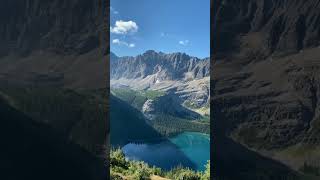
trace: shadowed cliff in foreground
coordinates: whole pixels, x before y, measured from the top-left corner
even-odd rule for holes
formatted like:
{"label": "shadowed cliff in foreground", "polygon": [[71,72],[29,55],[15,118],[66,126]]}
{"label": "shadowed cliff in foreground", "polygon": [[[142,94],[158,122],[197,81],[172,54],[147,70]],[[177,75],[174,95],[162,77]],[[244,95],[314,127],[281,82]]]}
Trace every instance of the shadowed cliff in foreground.
{"label": "shadowed cliff in foreground", "polygon": [[[214,48],[211,75],[212,115],[214,123],[213,136],[221,136],[241,145],[255,153],[275,160],[274,163],[280,163],[284,164],[293,171],[301,175],[319,176],[319,156],[317,152],[319,145],[319,115],[318,100],[320,95],[319,90],[320,81],[318,76],[320,63],[319,47],[320,43],[319,8],[319,1],[314,0],[298,1],[267,1],[249,0],[241,1],[225,0],[215,2],[213,6],[212,30],[213,40],[212,44]],[[242,170],[249,174],[254,174],[256,168],[249,168]],[[223,145],[216,144],[217,152],[223,152]],[[227,166],[233,168],[235,163],[231,163]],[[219,161],[216,165],[223,163]],[[260,167],[259,162],[256,167]]]}
{"label": "shadowed cliff in foreground", "polygon": [[6,169],[9,179],[104,179],[107,174],[103,161],[107,140],[108,127],[106,110],[107,106],[108,78],[107,44],[108,40],[108,2],[104,0],[79,0],[65,1],[61,0],[47,1],[38,0],[32,1],[4,0],[0,8],[0,97],[6,101],[8,105],[2,105],[6,108],[1,108],[0,118],[5,124],[1,133],[8,138],[4,141],[7,155],[2,167]]}
{"label": "shadowed cliff in foreground", "polygon": [[48,126],[34,121],[22,113],[16,110],[2,100],[0,100],[1,128],[0,134],[2,146],[1,157],[1,179],[84,179],[103,179],[105,175],[106,171],[103,167],[103,160],[93,156],[88,152],[84,150],[77,145],[65,139],[65,137],[55,131],[55,130]]}

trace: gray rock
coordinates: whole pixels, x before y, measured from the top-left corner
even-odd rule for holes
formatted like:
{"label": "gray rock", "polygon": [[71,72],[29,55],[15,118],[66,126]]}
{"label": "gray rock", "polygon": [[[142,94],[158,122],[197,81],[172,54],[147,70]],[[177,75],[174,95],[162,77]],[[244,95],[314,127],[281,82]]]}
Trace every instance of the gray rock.
{"label": "gray rock", "polygon": [[111,56],[110,64],[111,68],[112,66],[110,74],[112,79],[116,79],[125,78],[129,79],[144,78],[151,75],[156,75],[157,80],[161,81],[166,80],[180,80],[185,78],[187,73],[189,79],[202,78],[210,75],[209,68],[210,66],[209,59],[201,59],[194,57],[192,57],[184,53],[179,53],[165,54],[161,52],[158,53],[154,51],[150,50],[142,54],[135,57],[117,57],[114,55]]}

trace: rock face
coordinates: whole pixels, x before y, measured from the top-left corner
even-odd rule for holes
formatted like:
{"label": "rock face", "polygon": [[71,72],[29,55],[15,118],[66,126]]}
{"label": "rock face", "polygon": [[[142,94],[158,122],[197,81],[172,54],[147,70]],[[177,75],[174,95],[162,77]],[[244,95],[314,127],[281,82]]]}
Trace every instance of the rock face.
{"label": "rock face", "polygon": [[308,47],[314,47],[319,45],[320,35],[320,17],[318,9],[320,8],[319,2],[315,0],[295,1],[286,0],[282,1],[276,0],[216,0],[214,6],[214,16],[213,20],[216,28],[213,29],[214,33],[214,50],[218,53],[226,54],[228,52],[234,52],[235,49],[240,49],[253,48],[256,52],[255,53],[265,56],[275,53],[285,54],[295,52]]}
{"label": "rock face", "polygon": [[[106,179],[105,166],[100,155],[105,153],[105,146],[108,140],[106,134],[108,130],[105,111],[100,109],[106,109],[105,99],[97,91],[93,92],[90,90],[106,89],[108,77],[106,61],[108,36],[108,4],[106,0],[73,0],[69,1],[57,0],[2,0],[0,9],[0,99],[5,98],[12,107],[9,114],[1,104],[0,118],[3,122],[2,126],[5,130],[1,136],[6,138],[4,145],[6,149],[3,155],[10,157],[4,160],[1,167],[5,168],[9,176],[0,179]],[[83,88],[89,91],[87,97],[80,95]],[[87,107],[82,109],[81,100],[86,100]],[[100,114],[102,118],[93,117],[92,114]],[[22,147],[17,147],[18,142],[22,142]],[[86,113],[87,109],[92,113]],[[88,97],[98,97],[93,99]],[[18,117],[26,116],[22,119]],[[49,178],[48,174],[53,174]],[[19,163],[22,159],[23,164]],[[20,173],[16,172],[21,169]]]}
{"label": "rock face", "polygon": [[48,86],[75,88],[82,89],[88,87],[89,89],[100,88],[105,88],[108,77],[106,60],[108,36],[106,35],[109,27],[107,20],[107,2],[104,0],[95,0],[91,1],[83,0],[77,0],[67,1],[57,0],[53,2],[48,0],[23,1],[15,0],[4,0],[0,9],[0,81],[8,81],[12,84],[39,86],[39,84]]}
{"label": "rock face", "polygon": [[[153,114],[155,113],[154,100],[150,99],[149,99],[143,104],[142,111],[145,115]],[[153,117],[149,118],[152,119],[152,118]]]}
{"label": "rock face", "polygon": [[112,67],[110,72],[111,84],[112,87],[127,86],[134,89],[143,90],[143,89],[175,92],[184,102],[190,101],[197,107],[202,107],[209,103],[209,98],[210,94],[209,87],[209,72],[210,64],[209,59],[200,59],[186,55],[185,53],[180,53],[166,54],[149,50],[143,54],[135,57],[117,57],[115,54],[111,53],[110,66]]}
{"label": "rock face", "polygon": [[309,148],[313,149],[319,147],[319,111],[320,83],[318,75],[320,66],[320,55],[319,51],[320,37],[320,11],[319,13],[320,2],[315,0],[297,1],[265,1],[253,0],[237,1],[225,0],[216,2],[214,17],[215,28],[211,31],[214,35],[215,58],[211,76],[212,117],[216,121],[213,132],[229,137],[248,148],[266,156],[276,159],[296,170],[301,170],[304,163],[316,167],[319,160],[318,155],[309,153],[308,157],[302,153],[292,153],[292,149],[300,146],[305,151]]}
{"label": "rock face", "polygon": [[[16,179],[36,179],[29,173],[38,174],[34,170],[41,164],[40,171],[45,172],[52,166],[59,166],[54,179],[100,179],[82,175],[81,171],[92,171],[92,175],[98,171],[92,169],[98,168],[99,174],[104,172],[104,164],[91,162],[89,166],[84,164],[88,163],[88,158],[97,159],[104,151],[106,140],[107,123],[104,109],[100,112],[98,105],[102,109],[105,105],[104,99],[91,90],[106,89],[108,79],[106,53],[108,38],[108,3],[104,0],[73,0],[69,1],[57,0],[28,0],[24,1],[16,0],[2,0],[0,10],[0,98],[5,97],[19,114],[26,115],[31,122],[30,128],[19,129],[10,126],[8,130],[14,134],[24,133],[25,143],[22,149],[30,155],[26,161],[28,165],[26,176]],[[96,101],[89,102],[90,96],[84,97],[87,107],[97,114],[101,114],[103,118],[85,118],[86,113],[79,108],[82,89],[87,89],[91,97],[97,95]],[[50,144],[52,139],[57,139],[72,144],[73,148],[66,152],[60,148],[64,145],[60,142],[59,147],[55,148],[56,144]],[[73,176],[69,176],[62,164],[79,167],[74,169]],[[11,160],[3,167],[9,166],[16,171],[21,165]],[[40,126],[49,126],[55,134],[47,134]],[[13,118],[9,119],[14,124],[25,124],[29,122],[19,122]],[[51,159],[68,156],[71,158],[63,158],[57,162]],[[1,111],[0,117],[2,120],[6,112]],[[81,162],[73,160],[78,158],[84,160]],[[43,156],[38,157],[42,149]],[[71,105],[67,102],[74,103],[77,105]],[[35,122],[40,125],[32,126]],[[82,122],[80,116],[86,120]],[[40,179],[47,179],[43,175]],[[16,140],[11,141],[17,144]],[[54,136],[59,133],[59,137]],[[15,148],[10,150],[15,152]],[[11,173],[10,178],[14,178]],[[83,151],[87,153],[78,153]]]}
{"label": "rock face", "polygon": [[61,53],[85,53],[100,46],[103,26],[105,8],[106,6],[106,2],[102,0],[94,0],[90,1],[84,0],[77,0],[67,1],[57,0],[53,2],[46,0],[23,1],[17,0],[4,0],[0,8],[1,13],[0,18],[1,25],[0,28],[0,55],[3,56],[11,53],[15,53],[19,52],[19,54],[26,55],[38,49],[45,50],[49,50]]}
{"label": "rock face", "polygon": [[[227,65],[220,62],[216,62],[216,72],[214,77],[213,102],[218,109],[224,112],[224,115],[230,124],[228,128],[230,132],[246,144],[260,149],[268,149],[281,148],[303,142],[313,144],[319,145],[319,138],[315,135],[319,128],[314,125],[318,123],[319,119],[318,115],[319,111],[318,107],[319,89],[320,82],[318,76],[320,63],[312,58],[320,58],[317,48],[307,50],[302,53],[272,60],[269,59],[261,62],[248,65],[246,69],[242,69],[235,73],[225,71],[228,67],[231,72],[234,66],[232,63]],[[222,66],[225,70],[221,71]]]}
{"label": "rock face", "polygon": [[158,53],[152,50],[148,50],[144,54],[134,57],[116,57],[115,55],[111,56],[111,79],[116,79],[125,78],[127,79],[146,78],[147,76],[154,75],[156,76],[155,82],[159,81],[168,80],[179,80],[187,78],[188,79],[202,78],[208,76],[209,76],[209,59],[202,60],[195,57],[192,57],[184,53],[179,53],[165,54],[160,52]]}

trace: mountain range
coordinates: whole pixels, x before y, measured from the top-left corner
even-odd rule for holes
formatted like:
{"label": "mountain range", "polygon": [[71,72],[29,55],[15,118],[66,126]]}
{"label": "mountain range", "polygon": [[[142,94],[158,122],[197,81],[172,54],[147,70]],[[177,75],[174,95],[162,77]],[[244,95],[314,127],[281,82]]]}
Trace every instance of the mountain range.
{"label": "mountain range", "polygon": [[141,78],[142,79],[152,75],[155,76],[155,81],[174,80],[189,80],[209,76],[209,58],[201,59],[194,57],[192,57],[184,53],[176,53],[166,54],[161,52],[157,52],[153,50],[149,50],[144,53],[135,57],[118,57],[111,52],[110,65],[112,68],[110,69],[111,79],[118,79],[122,78],[133,79]]}
{"label": "mountain range", "polygon": [[199,108],[204,106],[209,103],[210,92],[209,87],[210,63],[209,58],[201,59],[190,56],[184,53],[176,53],[166,54],[161,52],[157,52],[153,50],[149,50],[142,54],[134,57],[119,57],[112,53],[110,56],[110,77],[111,87],[127,86],[137,90],[152,90],[169,92],[173,92],[181,99],[183,103],[190,102],[196,107]]}

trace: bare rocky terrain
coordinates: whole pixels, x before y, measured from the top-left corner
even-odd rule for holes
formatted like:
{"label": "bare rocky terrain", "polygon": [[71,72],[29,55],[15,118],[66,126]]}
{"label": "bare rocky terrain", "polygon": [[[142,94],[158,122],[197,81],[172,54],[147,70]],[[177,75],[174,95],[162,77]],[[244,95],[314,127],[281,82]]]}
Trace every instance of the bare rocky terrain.
{"label": "bare rocky terrain", "polygon": [[177,53],[167,54],[150,50],[143,54],[135,57],[117,57],[115,54],[111,55],[111,65],[110,79],[111,87],[127,86],[128,87],[137,90],[149,90],[171,92],[179,97],[181,103],[190,103],[197,108],[202,107],[209,104],[210,90],[209,92],[210,80],[209,73],[210,66],[209,59],[200,59],[195,57],[191,57],[184,53]]}
{"label": "bare rocky terrain", "polygon": [[[9,90],[10,88],[17,89],[37,89],[40,94],[45,94],[51,90],[55,93],[60,91],[69,90],[78,93],[106,89],[108,75],[107,70],[107,59],[106,26],[106,2],[98,0],[92,1],[78,0],[65,2],[58,0],[54,2],[48,1],[5,1],[1,7],[0,50],[0,81],[3,96],[15,96],[10,93],[6,95],[3,91],[14,92]],[[20,101],[21,99],[10,98],[14,101]],[[55,120],[52,120],[53,125],[54,126]],[[37,96],[31,93],[28,95]]]}
{"label": "bare rocky terrain", "polygon": [[[108,173],[103,162],[105,147],[108,142],[107,134],[108,128],[106,117],[106,98],[108,75],[107,47],[108,37],[108,2],[103,0],[75,0],[69,1],[57,0],[53,1],[43,0],[24,1],[16,0],[3,0],[0,9],[0,93],[1,107],[0,119],[4,121],[2,137],[7,137],[3,145],[6,150],[5,158],[2,164],[8,175],[0,179],[104,179]],[[53,174],[50,178],[47,174]],[[20,161],[25,161],[22,165]]]}
{"label": "bare rocky terrain", "polygon": [[[212,28],[214,50],[211,77],[211,101],[211,113],[214,125],[213,136],[222,136],[242,145],[252,152],[269,158],[286,165],[295,172],[316,176],[319,176],[319,155],[316,150],[319,146],[319,110],[320,82],[318,77],[320,61],[319,47],[320,43],[320,26],[319,1],[312,0],[300,1],[268,1],[250,0],[242,1],[223,0],[213,3],[214,14],[213,23],[216,28]],[[222,152],[223,146],[218,144],[216,152]]]}

